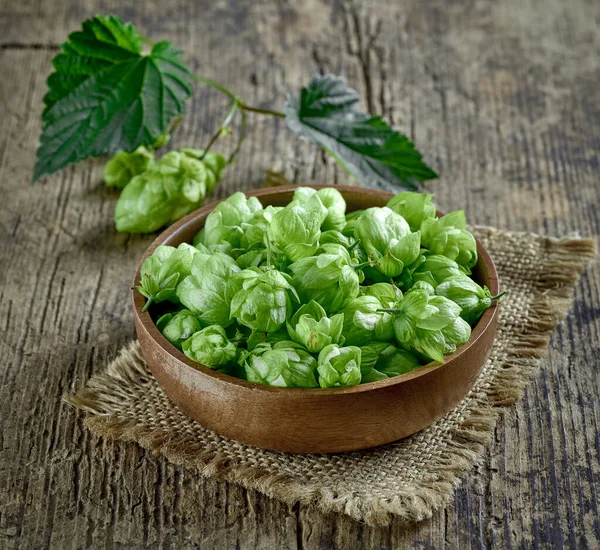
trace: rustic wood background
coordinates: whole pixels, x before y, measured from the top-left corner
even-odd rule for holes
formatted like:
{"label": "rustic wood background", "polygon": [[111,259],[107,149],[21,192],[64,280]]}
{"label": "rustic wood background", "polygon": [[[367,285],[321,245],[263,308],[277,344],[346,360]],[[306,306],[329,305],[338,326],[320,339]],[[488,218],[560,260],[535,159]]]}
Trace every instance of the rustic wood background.
{"label": "rustic wood background", "polygon": [[[308,548],[598,548],[600,544],[599,327],[600,270],[597,263],[582,277],[569,318],[555,333],[542,369],[519,405],[505,413],[482,465],[467,476],[448,509],[417,525],[370,528],[338,515],[327,516],[184,471],[129,444],[97,441],[84,429],[80,418],[60,401],[63,393],[79,388],[134,337],[129,288],[134,266],[153,237],[116,234],[111,223],[116,196],[101,185],[102,160],[68,169],[34,188],[29,184],[39,132],[45,81],[60,43],[89,15],[112,12],[130,20],[154,40],[170,39],[183,48],[194,69],[233,88],[251,104],[280,109],[286,89],[295,89],[316,71],[345,74],[373,113],[380,113],[412,137],[442,178],[429,184],[442,210],[464,207],[470,222],[558,236],[576,232],[588,237],[599,233],[600,3],[594,0],[418,1],[265,0],[155,1],[124,3],[116,0],[3,0],[0,14],[0,188],[0,354],[0,548]],[[265,169],[279,169],[296,182],[348,182],[348,177],[311,146],[293,139],[281,120],[254,117],[245,149],[218,189],[217,197],[261,185]],[[175,142],[179,145],[202,146],[225,114],[226,102],[210,89],[198,87]]]}

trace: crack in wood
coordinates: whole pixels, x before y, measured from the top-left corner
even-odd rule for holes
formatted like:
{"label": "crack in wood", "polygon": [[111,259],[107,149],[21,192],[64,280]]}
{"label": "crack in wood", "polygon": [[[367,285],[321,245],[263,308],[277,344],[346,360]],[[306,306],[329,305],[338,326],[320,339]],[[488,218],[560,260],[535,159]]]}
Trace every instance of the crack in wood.
{"label": "crack in wood", "polygon": [[[375,45],[380,36],[382,27],[382,21],[377,19],[374,32],[369,33],[369,20],[365,17],[361,17],[360,9],[356,5],[352,4],[349,6],[345,7],[346,14],[345,27],[348,37],[354,36],[357,43],[357,48],[352,48],[350,41],[347,42],[347,52],[351,55],[358,61],[365,88],[365,98],[368,112],[372,115],[375,111],[374,98],[375,97],[371,61],[371,52],[375,49]],[[363,31],[363,26],[368,28]],[[377,56],[381,59],[381,53]]]}
{"label": "crack in wood", "polygon": [[31,43],[6,42],[0,44],[0,50],[34,50],[59,51],[61,48],[61,46],[57,44]]}

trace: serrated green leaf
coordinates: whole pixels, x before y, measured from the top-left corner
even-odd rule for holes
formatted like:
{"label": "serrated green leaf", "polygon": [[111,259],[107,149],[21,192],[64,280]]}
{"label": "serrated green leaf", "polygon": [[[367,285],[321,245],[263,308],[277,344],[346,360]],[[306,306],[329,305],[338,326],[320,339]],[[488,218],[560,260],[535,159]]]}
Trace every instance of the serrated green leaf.
{"label": "serrated green leaf", "polygon": [[133,26],[123,22],[115,16],[97,16],[82,24],[82,30],[71,34],[59,54],[52,60],[56,71],[47,79],[49,90],[44,99],[45,109],[42,118],[43,127],[33,181],[59,170],[72,163],[120,150],[131,151],[142,145],[150,144],[167,129],[172,119],[182,113],[185,101],[192,92],[190,72],[181,60],[182,52],[166,41],[156,44],[148,55],[142,55],[142,39]]}
{"label": "serrated green leaf", "polygon": [[358,92],[348,86],[344,78],[332,75],[313,76],[308,86],[303,88],[299,98],[289,95],[285,108],[287,126],[298,135],[324,148],[363,185],[395,191],[402,189],[415,189],[418,182],[436,178],[437,174],[423,162],[421,155],[407,137],[394,130],[379,117],[373,117],[360,109]]}

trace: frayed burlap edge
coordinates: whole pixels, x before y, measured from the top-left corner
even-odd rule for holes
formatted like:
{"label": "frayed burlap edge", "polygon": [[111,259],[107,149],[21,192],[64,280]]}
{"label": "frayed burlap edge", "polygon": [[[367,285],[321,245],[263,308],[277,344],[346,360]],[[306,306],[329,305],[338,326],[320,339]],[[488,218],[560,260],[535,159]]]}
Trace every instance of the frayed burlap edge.
{"label": "frayed burlap edge", "polygon": [[[124,388],[129,383],[139,384],[150,381],[151,375],[145,366],[138,342],[132,342],[104,372],[91,378],[78,394],[64,398],[68,403],[81,410],[90,413],[85,419],[85,424],[95,435],[136,442],[148,450],[165,455],[171,462],[198,469],[204,476],[213,476],[256,490],[290,504],[297,503],[314,506],[323,512],[340,512],[371,525],[387,525],[394,517],[409,521],[418,521],[431,517],[436,509],[446,506],[461,478],[482,456],[491,436],[497,418],[503,408],[515,403],[521,396],[547,346],[552,329],[565,317],[575,283],[585,267],[595,256],[595,242],[587,239],[547,239],[543,241],[547,254],[539,273],[526,325],[514,339],[505,360],[493,381],[476,401],[476,405],[468,408],[465,419],[455,431],[435,471],[435,478],[404,490],[391,499],[374,498],[366,500],[351,493],[341,494],[302,482],[286,474],[274,474],[257,467],[246,467],[214,451],[192,444],[183,436],[141,426],[131,419],[121,419],[117,416],[120,406],[131,397]],[[481,232],[495,233],[493,228],[477,228]]]}

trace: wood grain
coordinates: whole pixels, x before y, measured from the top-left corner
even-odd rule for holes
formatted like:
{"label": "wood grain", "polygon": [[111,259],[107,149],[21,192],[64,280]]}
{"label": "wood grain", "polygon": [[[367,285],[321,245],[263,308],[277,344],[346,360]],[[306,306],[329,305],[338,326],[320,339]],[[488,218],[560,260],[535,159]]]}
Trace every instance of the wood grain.
{"label": "wood grain", "polygon": [[[57,1],[5,1],[0,20],[0,118],[0,180],[4,197],[0,209],[0,350],[4,361],[0,373],[0,547],[5,548],[144,548],[148,547],[247,548],[597,548],[600,544],[599,496],[600,454],[598,388],[600,384],[600,270],[597,263],[583,276],[569,319],[556,331],[544,367],[519,405],[507,411],[483,464],[467,476],[451,507],[424,524],[379,529],[366,527],[344,517],[321,515],[309,509],[288,506],[234,486],[201,479],[131,445],[92,440],[74,413],[60,403],[63,392],[78,388],[134,336],[128,294],[135,265],[152,237],[116,235],[111,222],[116,195],[101,186],[101,160],[69,169],[37,187],[30,186],[45,79],[58,46],[86,15],[110,11],[132,20],[154,39],[170,39],[183,48],[195,69],[232,87],[251,104],[280,108],[284,91],[299,86],[312,72],[342,72],[362,94],[366,104],[412,136],[442,178],[428,184],[442,210],[464,207],[470,222],[558,236],[577,231],[586,236],[598,234],[600,96],[600,5],[588,0],[431,1],[357,2],[315,0],[164,2],[152,1],[124,6],[115,0]],[[260,185],[265,169],[277,169],[296,182],[349,183],[347,176],[310,145],[290,138],[283,121],[255,118],[244,153],[217,191],[217,197]],[[207,89],[197,89],[176,143],[202,146],[225,114],[225,101]]]}

